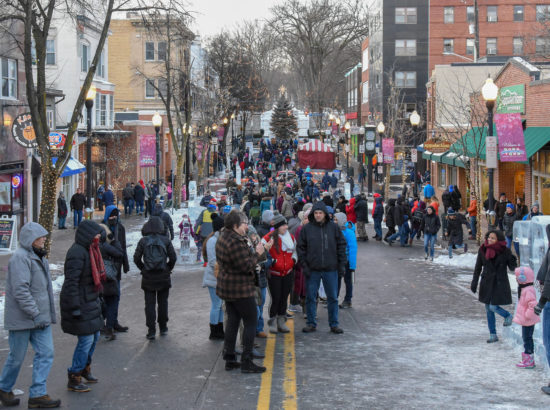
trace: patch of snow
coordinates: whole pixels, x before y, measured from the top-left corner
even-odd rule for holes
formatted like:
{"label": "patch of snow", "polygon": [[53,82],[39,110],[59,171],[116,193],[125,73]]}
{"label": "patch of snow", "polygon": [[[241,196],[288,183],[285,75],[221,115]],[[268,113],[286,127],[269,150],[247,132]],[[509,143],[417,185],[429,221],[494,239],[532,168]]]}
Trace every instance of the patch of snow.
{"label": "patch of snow", "polygon": [[64,264],[59,264],[49,263],[49,267],[50,271],[62,271],[64,268]]}
{"label": "patch of snow", "polygon": [[56,279],[52,281],[52,286],[54,294],[56,294],[60,292],[63,284],[64,282],[64,275],[61,275],[56,278]]}
{"label": "patch of snow", "polygon": [[454,253],[453,258],[449,258],[448,255],[440,255],[435,257],[433,263],[451,267],[456,267],[470,270],[473,272],[477,258],[477,254],[472,253],[458,254]]}

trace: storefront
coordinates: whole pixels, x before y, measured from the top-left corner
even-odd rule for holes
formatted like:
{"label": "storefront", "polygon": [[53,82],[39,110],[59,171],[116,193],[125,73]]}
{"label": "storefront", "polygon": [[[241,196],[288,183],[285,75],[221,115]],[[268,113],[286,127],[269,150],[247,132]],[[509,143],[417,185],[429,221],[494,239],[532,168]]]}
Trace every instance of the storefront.
{"label": "storefront", "polygon": [[24,215],[25,205],[24,162],[16,162],[12,163],[4,163],[0,165],[0,215],[17,216],[18,227],[21,227],[24,223],[25,219]]}
{"label": "storefront", "polygon": [[550,147],[546,146],[534,155],[532,161],[532,187],[533,197],[535,201],[539,202],[541,208],[540,210],[546,215],[550,215]]}

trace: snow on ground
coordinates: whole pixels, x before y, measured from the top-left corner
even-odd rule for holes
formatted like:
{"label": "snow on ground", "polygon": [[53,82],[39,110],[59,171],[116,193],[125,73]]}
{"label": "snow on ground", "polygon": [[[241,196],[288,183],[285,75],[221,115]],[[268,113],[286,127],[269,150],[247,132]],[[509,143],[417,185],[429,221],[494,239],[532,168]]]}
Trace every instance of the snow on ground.
{"label": "snow on ground", "polygon": [[453,252],[453,258],[449,258],[448,254],[436,256],[434,259],[433,263],[451,267],[456,267],[470,270],[473,272],[477,258],[477,254],[471,253],[459,254],[458,252],[463,252],[460,250],[457,252]]}

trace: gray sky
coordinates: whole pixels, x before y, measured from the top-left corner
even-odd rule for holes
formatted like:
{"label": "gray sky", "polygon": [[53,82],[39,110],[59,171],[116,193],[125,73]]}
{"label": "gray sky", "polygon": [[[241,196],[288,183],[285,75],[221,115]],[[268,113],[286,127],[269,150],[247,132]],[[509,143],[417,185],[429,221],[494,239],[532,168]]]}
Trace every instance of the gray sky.
{"label": "gray sky", "polygon": [[245,20],[263,19],[269,16],[269,8],[276,4],[280,3],[284,0],[188,0],[191,4],[191,10],[195,12],[196,21],[194,26],[195,32],[203,37],[215,35],[224,28],[231,29],[237,24]]}

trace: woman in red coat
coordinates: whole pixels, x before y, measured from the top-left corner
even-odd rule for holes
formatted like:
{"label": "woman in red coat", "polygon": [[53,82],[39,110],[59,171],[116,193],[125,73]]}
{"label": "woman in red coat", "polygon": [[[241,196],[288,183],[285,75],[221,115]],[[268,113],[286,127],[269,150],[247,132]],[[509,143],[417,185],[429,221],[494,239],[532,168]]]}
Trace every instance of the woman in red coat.
{"label": "woman in red coat", "polygon": [[348,205],[346,205],[346,209],[347,221],[352,222],[355,224],[357,223],[357,219],[355,210],[355,206],[356,198],[353,196],[350,200]]}
{"label": "woman in red coat", "polygon": [[262,243],[267,244],[273,238],[273,245],[269,252],[269,259],[271,259],[271,265],[268,269],[268,287],[271,297],[271,301],[268,324],[270,332],[275,333],[279,332],[287,333],[290,331],[286,325],[287,299],[294,284],[294,279],[292,274],[297,258],[295,238],[288,231],[288,227],[286,219],[282,215],[278,214],[272,219],[272,224],[274,229],[264,236]]}

